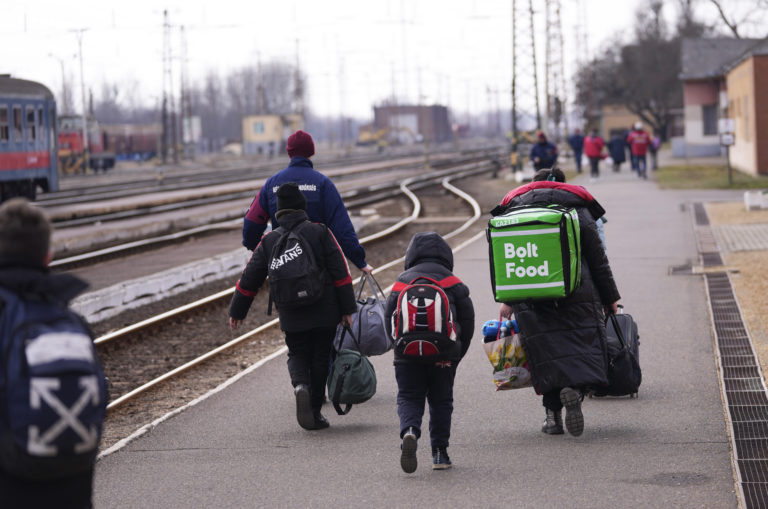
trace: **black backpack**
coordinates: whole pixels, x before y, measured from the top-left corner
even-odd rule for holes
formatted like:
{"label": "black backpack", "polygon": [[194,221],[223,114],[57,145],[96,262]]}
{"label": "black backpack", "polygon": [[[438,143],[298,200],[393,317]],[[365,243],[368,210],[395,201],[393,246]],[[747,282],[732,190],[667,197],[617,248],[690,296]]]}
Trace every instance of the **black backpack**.
{"label": "black backpack", "polygon": [[318,265],[315,253],[301,232],[303,225],[312,223],[305,222],[290,230],[279,227],[274,233],[281,235],[273,248],[268,263],[268,272],[270,291],[269,313],[271,314],[271,305],[273,301],[278,307],[292,308],[305,306],[316,302],[322,298],[326,281],[326,270]]}
{"label": "black backpack", "polygon": [[106,381],[88,328],[81,317],[62,304],[26,300],[0,287],[0,298],[4,303],[0,328],[0,465],[3,471],[22,478],[44,480],[68,476],[91,469],[97,453],[108,399]]}

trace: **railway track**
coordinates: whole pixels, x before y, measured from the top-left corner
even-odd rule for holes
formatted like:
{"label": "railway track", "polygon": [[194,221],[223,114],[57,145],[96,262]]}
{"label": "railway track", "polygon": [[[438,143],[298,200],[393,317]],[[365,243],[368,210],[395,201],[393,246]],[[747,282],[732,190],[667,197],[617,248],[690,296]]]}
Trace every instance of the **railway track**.
{"label": "railway track", "polygon": [[[227,220],[188,229],[176,232],[133,241],[55,260],[49,265],[56,270],[69,270],[132,253],[155,248],[183,241],[191,237],[209,234],[229,229],[240,228],[242,224],[242,209],[235,209]],[[402,191],[399,184],[390,182],[368,185],[364,185],[342,192],[341,195],[348,209],[352,210],[399,195]],[[486,167],[488,163],[460,161],[458,165],[451,165],[442,170],[433,170],[410,179],[412,189],[418,189],[430,185],[442,178]],[[239,193],[236,199],[246,199],[252,197],[253,191]],[[84,218],[73,222],[89,222],[95,218]],[[143,212],[141,211],[123,211],[127,216],[129,212]],[[162,210],[167,210],[169,206],[164,206]],[[154,213],[161,212],[159,207]],[[152,211],[142,211],[148,214]],[[57,228],[62,225],[58,222]]]}
{"label": "railway track", "polygon": [[[222,310],[234,290],[229,288],[207,297],[99,337],[96,342],[113,386],[113,393],[116,386],[124,387],[119,375],[111,368],[111,364],[119,362],[113,355],[132,355],[132,349],[128,348],[118,354],[123,349],[114,346],[123,343],[130,344],[137,337],[154,337],[159,334],[155,332],[171,323],[184,323],[213,311],[220,323],[226,322]],[[279,320],[270,319],[259,324],[250,331],[198,354],[136,386],[117,394],[108,407],[111,411],[137,398],[147,391],[204,363],[212,358],[255,338],[273,329]],[[411,213],[396,223],[360,240],[368,247],[376,243],[392,243],[393,236],[401,236],[400,244],[407,244],[411,234],[408,227],[420,218],[423,209],[422,201],[411,188],[414,182],[403,182],[400,189],[409,199],[412,205]],[[462,206],[472,210],[461,221],[459,226],[442,233],[447,239],[457,236],[477,221],[481,214],[480,208],[476,200],[453,185],[450,181],[490,171],[490,167],[469,170],[450,176],[440,176],[442,188],[466,204]],[[377,261],[375,274],[391,272],[393,277],[400,269],[403,257]],[[158,344],[156,350],[151,355],[167,360],[169,356],[165,346]],[[264,303],[255,301],[251,310],[259,309]],[[448,210],[456,211],[456,202],[452,201]],[[405,249],[397,249],[400,255]]]}
{"label": "railway track", "polygon": [[[222,203],[239,203],[251,199],[263,180],[274,173],[273,168],[256,173],[249,170],[244,172],[238,171],[236,176],[229,176],[225,173],[209,175],[202,180],[190,177],[190,181],[181,180],[174,184],[166,183],[149,187],[136,186],[134,182],[128,183],[124,189],[115,183],[116,189],[109,191],[99,191],[95,194],[72,198],[51,199],[39,202],[47,211],[56,228],[61,229],[109,222]],[[344,180],[366,178],[381,182],[398,175],[424,171],[424,157],[412,157],[393,160],[379,161],[368,164],[335,168],[324,172],[338,184]],[[444,168],[486,160],[490,157],[488,153],[480,152],[475,154],[458,156],[454,154],[439,154],[433,157],[432,169]]]}

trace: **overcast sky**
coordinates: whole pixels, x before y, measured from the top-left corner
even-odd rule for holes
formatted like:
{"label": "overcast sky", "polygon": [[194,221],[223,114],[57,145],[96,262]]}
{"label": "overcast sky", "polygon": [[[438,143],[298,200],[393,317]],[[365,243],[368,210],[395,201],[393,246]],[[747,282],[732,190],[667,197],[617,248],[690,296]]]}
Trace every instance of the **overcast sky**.
{"label": "overcast sky", "polygon": [[[76,105],[80,102],[80,78],[77,30],[82,30],[82,54],[85,84],[98,96],[104,81],[121,85],[121,95],[148,104],[156,104],[162,92],[163,9],[167,7],[173,28],[171,44],[176,58],[173,79],[178,86],[181,38],[179,26],[185,26],[188,73],[192,82],[199,82],[210,69],[224,76],[228,70],[275,59],[297,62],[308,77],[308,106],[317,114],[372,116],[371,106],[394,94],[402,101],[449,104],[458,116],[469,110],[480,113],[491,104],[509,109],[511,73],[511,0],[339,0],[209,1],[187,0],[120,0],[29,0],[3,4],[3,29],[0,33],[0,72],[43,82],[59,94],[63,73],[76,87]],[[560,0],[567,76],[572,76],[578,53],[594,52],[614,37],[630,37],[637,7],[647,0]],[[545,53],[544,0],[533,0],[537,15],[537,57],[542,67]],[[577,23],[587,34],[587,45],[576,37]],[[670,4],[663,13],[671,21],[677,14]],[[539,87],[543,95],[544,76],[539,76]],[[530,75],[519,77],[523,85]]]}

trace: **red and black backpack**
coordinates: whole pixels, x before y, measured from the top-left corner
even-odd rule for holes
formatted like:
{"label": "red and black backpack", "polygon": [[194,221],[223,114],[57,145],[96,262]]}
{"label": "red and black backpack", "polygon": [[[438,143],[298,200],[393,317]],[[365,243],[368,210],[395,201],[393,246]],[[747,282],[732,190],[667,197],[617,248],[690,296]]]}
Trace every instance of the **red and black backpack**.
{"label": "red and black backpack", "polygon": [[[458,355],[459,347],[454,320],[451,309],[451,302],[444,289],[444,283],[421,275],[408,283],[398,282],[393,286],[393,292],[399,292],[396,308],[392,315],[392,336],[395,341],[395,350],[399,356],[427,362],[452,358]],[[451,284],[455,283],[456,278],[451,278]]]}

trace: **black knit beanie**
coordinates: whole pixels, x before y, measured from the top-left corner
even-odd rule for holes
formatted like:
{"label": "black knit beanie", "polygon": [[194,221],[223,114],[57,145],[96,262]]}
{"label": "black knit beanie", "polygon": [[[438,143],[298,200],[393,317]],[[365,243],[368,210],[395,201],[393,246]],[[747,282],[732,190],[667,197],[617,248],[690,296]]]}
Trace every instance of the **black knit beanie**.
{"label": "black knit beanie", "polygon": [[293,182],[289,182],[281,185],[277,191],[277,210],[291,209],[294,210],[306,210],[306,200],[299,188],[297,184]]}

